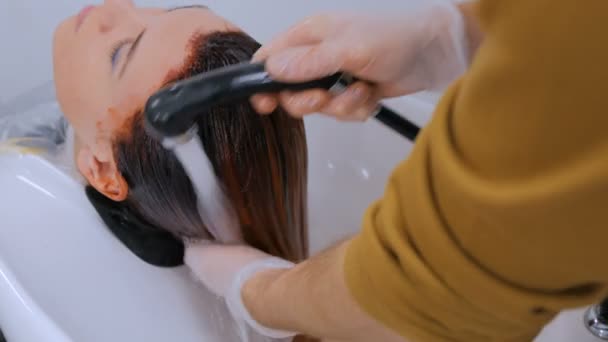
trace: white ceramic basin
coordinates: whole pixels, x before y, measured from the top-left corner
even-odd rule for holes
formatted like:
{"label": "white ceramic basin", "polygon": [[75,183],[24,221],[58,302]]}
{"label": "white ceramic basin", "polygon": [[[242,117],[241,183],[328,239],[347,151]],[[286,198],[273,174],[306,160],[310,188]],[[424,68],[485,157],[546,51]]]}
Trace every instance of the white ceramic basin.
{"label": "white ceramic basin", "polygon": [[[150,266],[139,260],[107,230],[88,201],[81,185],[46,161],[36,156],[0,155],[0,296],[0,324],[9,342],[126,341],[239,341],[239,336],[221,301],[190,279],[186,268],[163,269]],[[385,180],[392,167],[408,153],[411,144],[377,123],[361,124],[340,124],[330,119],[314,118],[307,122],[310,157],[310,218],[312,249],[318,250],[357,231],[364,208],[382,193]],[[410,99],[401,108],[422,109],[420,100]]]}
{"label": "white ceramic basin", "polygon": [[0,215],[2,219],[0,229],[0,323],[9,342],[30,342],[163,341],[240,341],[222,302],[192,280],[185,268],[163,269],[147,265],[132,254],[104,227],[78,184],[38,157],[1,156],[0,161]]}
{"label": "white ceramic basin", "polygon": [[[175,341],[239,341],[239,335],[222,302],[192,280],[184,268],[164,269],[149,266],[133,255],[106,229],[89,203],[80,185],[45,161],[33,156],[5,156],[0,157],[0,324],[9,342],[36,342]],[[323,118],[308,121],[311,161],[310,175],[311,233],[314,251],[356,231],[364,208],[382,192],[383,184],[391,168],[409,150],[409,144],[376,123],[342,125]],[[591,342],[597,340],[587,333],[582,324],[582,310],[562,314],[536,341],[545,342]],[[401,108],[413,108],[402,103]]]}

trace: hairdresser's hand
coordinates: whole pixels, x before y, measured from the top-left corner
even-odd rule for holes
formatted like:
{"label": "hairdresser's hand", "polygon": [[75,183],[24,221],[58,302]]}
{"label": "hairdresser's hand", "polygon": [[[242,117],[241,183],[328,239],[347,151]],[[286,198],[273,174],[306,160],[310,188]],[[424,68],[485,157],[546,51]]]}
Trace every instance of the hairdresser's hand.
{"label": "hairdresser's hand", "polygon": [[239,272],[248,265],[255,262],[271,258],[272,257],[256,249],[242,245],[223,245],[212,243],[203,242],[198,244],[187,246],[185,254],[185,264],[190,267],[194,275],[210,290],[217,295],[222,297],[226,297],[230,287],[234,282]]}
{"label": "hairdresser's hand", "polygon": [[185,254],[185,264],[190,267],[196,278],[202,282],[209,290],[225,299],[229,309],[235,319],[244,321],[261,334],[275,338],[283,338],[295,335],[295,333],[275,330],[263,327],[253,319],[244,304],[241,295],[241,290],[246,281],[258,272],[271,269],[282,269],[294,267],[292,263],[269,255],[251,247],[239,245],[222,245],[211,243],[199,243],[187,247]]}
{"label": "hairdresser's hand", "polygon": [[432,1],[419,8],[399,13],[374,15],[368,14],[330,14],[313,16],[296,25],[261,48],[254,57],[254,61],[266,61],[267,70],[276,79],[289,82],[304,81],[319,78],[343,71],[370,82],[357,82],[339,96],[334,96],[327,91],[311,90],[298,93],[283,92],[279,96],[259,95],[252,97],[252,103],[259,113],[271,113],[279,104],[295,117],[320,111],[344,120],[364,120],[372,114],[380,98],[399,96],[444,85],[452,81],[466,69],[465,31],[462,16],[457,6],[447,1],[438,2]]}

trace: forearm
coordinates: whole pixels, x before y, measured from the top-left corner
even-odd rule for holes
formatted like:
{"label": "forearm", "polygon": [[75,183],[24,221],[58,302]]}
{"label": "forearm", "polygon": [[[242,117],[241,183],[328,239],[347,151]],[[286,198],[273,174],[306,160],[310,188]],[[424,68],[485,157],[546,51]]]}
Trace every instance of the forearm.
{"label": "forearm", "polygon": [[343,268],[345,254],[349,240],[316,256],[290,270],[276,270],[261,272],[246,283],[243,289],[243,300],[254,318],[265,326],[286,330],[296,331],[317,337],[340,340],[359,341],[381,340],[386,341],[401,341],[402,339],[365,314],[353,300],[345,283]]}

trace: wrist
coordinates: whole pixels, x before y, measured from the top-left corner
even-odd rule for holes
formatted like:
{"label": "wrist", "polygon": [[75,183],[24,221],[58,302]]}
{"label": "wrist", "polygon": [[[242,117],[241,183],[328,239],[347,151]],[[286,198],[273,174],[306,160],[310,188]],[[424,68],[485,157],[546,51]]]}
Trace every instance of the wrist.
{"label": "wrist", "polygon": [[276,286],[278,279],[288,270],[282,269],[273,269],[259,272],[246,281],[243,286],[241,292],[244,305],[255,320],[264,326],[276,328],[286,328],[281,316],[276,314],[278,310],[268,310],[269,307],[274,307],[273,298],[278,298],[287,299],[281,294],[285,291],[281,291]]}
{"label": "wrist", "polygon": [[459,3],[458,8],[462,14],[464,20],[466,32],[466,39],[468,43],[468,56],[470,61],[475,54],[480,45],[483,40],[483,33],[477,18],[478,18],[478,2],[466,0]]}
{"label": "wrist", "polygon": [[418,49],[419,53],[417,60],[422,73],[421,77],[426,80],[426,91],[445,87],[464,73],[469,66],[469,44],[466,25],[464,16],[459,7],[456,3],[444,0],[436,0],[424,5],[422,12],[417,14],[421,23],[424,23]]}
{"label": "wrist", "polygon": [[[237,274],[226,296],[226,302],[230,311],[235,318],[246,322],[249,326],[262,335],[273,338],[284,338],[296,336],[296,333],[291,331],[275,329],[270,327],[276,325],[272,318],[269,319],[262,313],[274,311],[267,308],[271,307],[275,307],[281,303],[272,300],[277,296],[270,295],[266,292],[271,289],[273,281],[277,276],[274,272],[285,272],[286,269],[292,268],[294,264],[285,260],[273,257],[259,260],[248,265]],[[269,324],[264,324],[257,320],[259,316],[263,322],[268,321]],[[259,284],[257,280],[263,280],[262,284]],[[252,313],[252,308],[255,312],[256,317]],[[245,302],[247,296],[248,306]],[[252,303],[251,299],[256,299]]]}

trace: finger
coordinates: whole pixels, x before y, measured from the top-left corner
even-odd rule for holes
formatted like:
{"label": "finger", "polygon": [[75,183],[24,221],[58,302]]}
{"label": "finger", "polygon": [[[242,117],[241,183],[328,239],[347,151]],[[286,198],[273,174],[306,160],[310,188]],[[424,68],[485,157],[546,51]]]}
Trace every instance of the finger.
{"label": "finger", "polygon": [[349,87],[345,92],[332,99],[326,106],[321,109],[321,112],[331,115],[343,121],[363,121],[370,117],[374,112],[378,104],[378,99],[372,86],[364,82],[357,82]]}
{"label": "finger", "polygon": [[281,81],[290,82],[302,82],[329,76],[341,70],[342,64],[341,57],[331,44],[322,43],[318,45],[309,45],[290,48],[269,57],[266,61],[266,69],[273,78]]}
{"label": "finger", "polygon": [[317,112],[331,100],[331,94],[325,90],[319,89],[309,90],[295,93],[291,92],[282,92],[279,96],[281,105],[287,112],[293,116],[298,117],[304,116],[304,115]]}
{"label": "finger", "polygon": [[290,47],[293,47],[303,45],[312,45],[321,42],[329,31],[330,21],[326,15],[317,15],[308,18],[293,26],[284,33],[274,38],[258,50],[254,55],[253,62],[266,60],[271,55]]}
{"label": "finger", "polygon": [[250,101],[254,109],[260,114],[269,114],[273,112],[278,107],[279,103],[278,99],[276,95],[266,94],[256,94],[251,97]]}
{"label": "finger", "polygon": [[320,78],[334,74],[338,72],[348,72],[356,76],[361,76],[370,66],[375,64],[375,58],[373,48],[368,44],[362,44],[359,42],[349,42],[345,41],[335,42],[331,40],[326,40],[319,44],[299,46],[286,49],[270,56],[266,61],[266,68],[272,77],[278,80],[296,82],[306,81]]}

